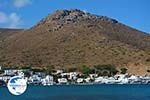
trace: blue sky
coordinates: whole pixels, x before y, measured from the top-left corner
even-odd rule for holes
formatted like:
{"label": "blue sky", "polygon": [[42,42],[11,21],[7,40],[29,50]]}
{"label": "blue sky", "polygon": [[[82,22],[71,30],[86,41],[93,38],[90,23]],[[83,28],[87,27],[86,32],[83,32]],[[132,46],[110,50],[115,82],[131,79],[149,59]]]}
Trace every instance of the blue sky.
{"label": "blue sky", "polygon": [[0,0],[0,27],[15,28],[29,28],[35,24],[50,13],[51,13],[59,9],[80,9],[94,14],[107,16],[112,18],[116,19],[122,23],[142,31],[150,33],[150,0]]}

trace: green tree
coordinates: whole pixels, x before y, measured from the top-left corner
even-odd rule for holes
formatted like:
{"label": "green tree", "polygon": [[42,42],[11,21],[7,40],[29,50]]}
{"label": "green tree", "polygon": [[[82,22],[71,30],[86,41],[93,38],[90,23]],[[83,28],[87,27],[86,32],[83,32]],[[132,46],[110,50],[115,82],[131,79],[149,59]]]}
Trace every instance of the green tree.
{"label": "green tree", "polygon": [[5,72],[2,70],[0,70],[0,74],[3,74]]}
{"label": "green tree", "polygon": [[32,68],[31,70],[34,72],[43,72],[46,71],[42,68]]}
{"label": "green tree", "polygon": [[82,65],[84,66],[81,66],[79,70],[83,73],[83,74],[88,75],[93,73],[93,69],[90,69],[92,68],[85,66],[87,65]]}
{"label": "green tree", "polygon": [[118,70],[117,71],[116,66],[108,64],[109,65],[95,65],[94,68],[95,68],[97,73],[102,76],[115,76],[113,75],[117,74]]}
{"label": "green tree", "polygon": [[127,73],[127,70],[129,69],[125,68],[121,68],[120,71],[121,69],[121,74],[123,74]]}
{"label": "green tree", "polygon": [[68,67],[68,72],[76,72],[77,70],[77,68],[73,67],[69,68]]}
{"label": "green tree", "polygon": [[52,65],[47,65],[45,69],[46,74],[50,74],[54,71],[55,67]]}

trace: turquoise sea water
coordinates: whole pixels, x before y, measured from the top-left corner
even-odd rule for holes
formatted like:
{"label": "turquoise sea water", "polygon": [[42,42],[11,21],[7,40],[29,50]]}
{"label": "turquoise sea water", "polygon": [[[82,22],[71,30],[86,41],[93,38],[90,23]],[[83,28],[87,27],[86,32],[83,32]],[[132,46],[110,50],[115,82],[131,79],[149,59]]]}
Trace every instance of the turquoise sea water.
{"label": "turquoise sea water", "polygon": [[0,87],[0,100],[150,100],[150,85],[61,85],[59,86],[45,86],[47,87],[41,86],[28,86],[28,88],[26,92],[23,95],[19,96],[15,96],[9,93],[9,92],[6,87]]}

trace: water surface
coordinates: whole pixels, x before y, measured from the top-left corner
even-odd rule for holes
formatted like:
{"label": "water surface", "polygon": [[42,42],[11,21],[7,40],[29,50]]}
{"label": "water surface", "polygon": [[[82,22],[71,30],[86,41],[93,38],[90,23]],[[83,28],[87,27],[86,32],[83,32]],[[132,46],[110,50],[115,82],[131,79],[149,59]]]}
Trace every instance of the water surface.
{"label": "water surface", "polygon": [[28,88],[27,90],[23,95],[19,96],[15,96],[9,93],[8,89],[5,87],[0,87],[0,100],[150,100],[150,85],[137,85],[133,84],[135,85],[69,85],[51,86],[45,86],[47,87],[41,86],[28,86]]}

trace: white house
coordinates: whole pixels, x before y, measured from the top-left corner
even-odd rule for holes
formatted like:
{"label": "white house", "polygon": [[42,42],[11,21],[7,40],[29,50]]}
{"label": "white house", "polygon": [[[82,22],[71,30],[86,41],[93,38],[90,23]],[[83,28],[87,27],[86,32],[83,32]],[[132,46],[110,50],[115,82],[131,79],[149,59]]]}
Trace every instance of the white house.
{"label": "white house", "polygon": [[95,78],[95,83],[102,83],[104,78],[100,76],[100,77]]}
{"label": "white house", "polygon": [[114,84],[119,82],[117,79],[116,81],[114,77],[107,77],[109,78],[104,78],[102,81],[102,83],[110,84]]}
{"label": "white house", "polygon": [[70,72],[69,75],[69,79],[72,80],[76,80],[77,78],[78,73],[76,72]]}
{"label": "white house", "polygon": [[88,78],[84,79],[86,83],[90,83],[91,78],[90,77],[86,77]]}
{"label": "white house", "polygon": [[57,70],[57,71],[52,73],[53,75],[62,74],[63,72],[63,70]]}
{"label": "white house", "polygon": [[54,81],[53,80],[53,76],[48,75],[43,79],[41,81],[43,85],[53,85]]}
{"label": "white house", "polygon": [[118,84],[125,84],[129,83],[128,76],[128,74],[118,74],[113,77],[121,83]]}
{"label": "white house", "polygon": [[2,70],[2,66],[0,66],[0,70]]}
{"label": "white house", "polygon": [[4,75],[15,75],[22,72],[23,70],[11,69],[7,69],[9,70],[4,70]]}
{"label": "white house", "polygon": [[91,79],[96,79],[94,78],[98,77],[98,74],[89,74],[89,75]]}
{"label": "white house", "polygon": [[12,77],[10,76],[0,76],[0,80],[3,80],[4,82],[8,82],[8,80]]}
{"label": "white house", "polygon": [[58,83],[63,84],[65,84],[69,81],[65,78],[58,78]]}
{"label": "white house", "polygon": [[131,75],[128,79],[130,83],[137,83],[141,82],[141,79],[137,76],[132,75],[132,77]]}
{"label": "white house", "polygon": [[41,83],[41,77],[40,77],[37,75],[32,75],[30,78],[29,76],[28,83],[33,83],[37,84]]}
{"label": "white house", "polygon": [[77,81],[77,83],[83,83],[84,81],[84,79],[82,78],[78,78]]}
{"label": "white house", "polygon": [[61,73],[61,75],[62,77],[67,76],[68,76],[68,79],[71,80],[76,80],[77,79],[77,75],[80,73],[76,72],[70,72],[68,73]]}

